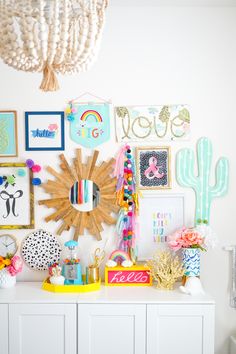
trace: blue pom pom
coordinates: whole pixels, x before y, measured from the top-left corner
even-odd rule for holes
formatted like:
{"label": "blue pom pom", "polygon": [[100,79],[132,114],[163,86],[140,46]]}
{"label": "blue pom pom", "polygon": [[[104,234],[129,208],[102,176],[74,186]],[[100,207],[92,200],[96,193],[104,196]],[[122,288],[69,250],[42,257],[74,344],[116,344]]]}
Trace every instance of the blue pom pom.
{"label": "blue pom pom", "polygon": [[32,184],[36,186],[38,185],[42,185],[40,184],[42,183],[40,178],[33,178],[32,180]]}
{"label": "blue pom pom", "polygon": [[73,122],[75,119],[74,115],[68,115],[67,118],[68,121]]}
{"label": "blue pom pom", "polygon": [[3,177],[0,176],[0,185],[2,185],[4,181]]}

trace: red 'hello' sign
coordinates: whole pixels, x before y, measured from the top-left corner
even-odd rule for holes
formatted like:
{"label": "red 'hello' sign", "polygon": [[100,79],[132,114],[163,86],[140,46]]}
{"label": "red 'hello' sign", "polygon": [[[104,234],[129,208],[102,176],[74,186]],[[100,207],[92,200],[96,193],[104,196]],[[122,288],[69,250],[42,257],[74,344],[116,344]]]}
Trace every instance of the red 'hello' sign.
{"label": "red 'hello' sign", "polygon": [[147,267],[141,266],[134,266],[127,268],[126,268],[118,266],[116,267],[106,267],[105,270],[105,284],[111,286],[147,286],[152,285],[152,280]]}

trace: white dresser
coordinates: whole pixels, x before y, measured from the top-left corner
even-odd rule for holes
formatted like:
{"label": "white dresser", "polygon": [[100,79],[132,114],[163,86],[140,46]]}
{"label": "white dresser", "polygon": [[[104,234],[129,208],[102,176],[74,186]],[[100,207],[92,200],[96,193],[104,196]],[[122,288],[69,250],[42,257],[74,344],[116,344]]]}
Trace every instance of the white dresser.
{"label": "white dresser", "polygon": [[194,297],[183,294],[178,291],[159,291],[152,287],[104,287],[98,292],[83,294],[54,294],[41,290],[41,283],[29,283],[17,283],[16,287],[12,289],[0,290],[0,354],[214,354],[214,300],[207,295]]}

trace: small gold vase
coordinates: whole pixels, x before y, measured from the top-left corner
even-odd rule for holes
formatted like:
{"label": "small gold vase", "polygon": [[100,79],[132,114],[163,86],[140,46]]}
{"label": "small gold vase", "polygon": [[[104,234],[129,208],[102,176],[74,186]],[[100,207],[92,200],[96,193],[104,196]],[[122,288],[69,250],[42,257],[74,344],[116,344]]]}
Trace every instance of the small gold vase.
{"label": "small gold vase", "polygon": [[99,282],[99,267],[95,267],[94,265],[89,265],[91,266],[86,267],[86,280],[87,284],[89,284]]}

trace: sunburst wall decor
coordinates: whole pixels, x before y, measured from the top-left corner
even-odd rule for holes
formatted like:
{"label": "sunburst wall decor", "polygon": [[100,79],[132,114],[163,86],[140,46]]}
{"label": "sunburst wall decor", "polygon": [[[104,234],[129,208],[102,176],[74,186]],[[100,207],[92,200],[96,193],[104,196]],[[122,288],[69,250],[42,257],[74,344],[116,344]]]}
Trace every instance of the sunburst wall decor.
{"label": "sunburst wall decor", "polygon": [[[53,197],[49,199],[39,201],[40,204],[57,210],[45,218],[45,222],[62,220],[62,223],[57,231],[57,235],[61,235],[63,231],[67,231],[74,227],[74,239],[77,240],[79,235],[83,235],[85,228],[100,241],[103,229],[102,223],[111,224],[115,224],[116,220],[111,215],[112,212],[116,212],[120,209],[116,204],[116,179],[110,176],[115,161],[112,157],[108,162],[102,162],[98,167],[96,164],[99,152],[95,150],[92,156],[87,159],[87,163],[82,163],[81,149],[77,149],[75,158],[71,167],[63,154],[59,155],[61,162],[61,170],[58,174],[52,167],[47,167],[48,172],[55,177],[55,180],[49,180],[41,186]],[[78,210],[70,199],[71,192],[78,181],[92,181],[99,192],[99,201],[92,210],[86,211]]]}

